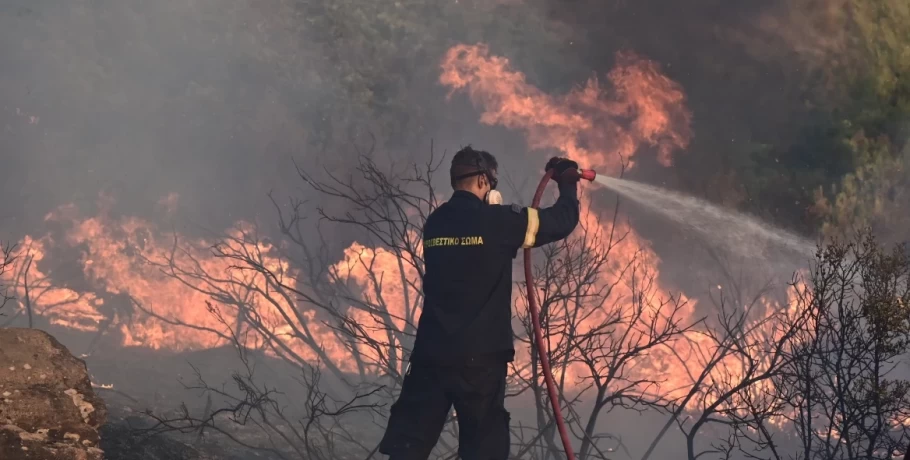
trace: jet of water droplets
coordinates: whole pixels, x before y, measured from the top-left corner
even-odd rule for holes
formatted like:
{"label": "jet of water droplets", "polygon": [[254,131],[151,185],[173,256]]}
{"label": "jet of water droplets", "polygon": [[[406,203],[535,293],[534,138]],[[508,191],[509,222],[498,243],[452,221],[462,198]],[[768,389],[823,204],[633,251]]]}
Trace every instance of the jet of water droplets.
{"label": "jet of water droplets", "polygon": [[804,262],[814,254],[816,247],[813,243],[806,239],[781,229],[776,228],[751,216],[722,208],[703,200],[661,188],[633,181],[598,175],[595,181],[622,196],[664,216],[682,226],[698,232],[708,241],[721,246],[732,253],[748,258],[754,258],[766,260],[777,259],[783,256],[794,261]]}

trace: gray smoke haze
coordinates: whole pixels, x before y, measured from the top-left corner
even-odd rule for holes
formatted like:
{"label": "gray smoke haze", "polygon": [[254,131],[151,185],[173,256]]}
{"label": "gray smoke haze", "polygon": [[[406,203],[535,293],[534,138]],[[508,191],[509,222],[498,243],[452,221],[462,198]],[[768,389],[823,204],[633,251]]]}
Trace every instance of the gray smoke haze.
{"label": "gray smoke haze", "polygon": [[[546,91],[563,91],[610,67],[614,50],[628,47],[664,64],[667,74],[683,84],[695,113],[697,142],[723,132],[725,138],[748,139],[763,131],[780,135],[781,125],[793,126],[785,110],[790,94],[742,86],[744,82],[774,86],[787,76],[751,74],[771,67],[790,72],[799,67],[788,57],[798,43],[804,50],[812,41],[799,39],[788,12],[775,5],[759,8],[752,2],[617,2],[595,7],[593,3],[475,2],[432,4],[400,14],[401,29],[384,30],[382,19],[345,14],[342,5],[317,2],[219,0],[138,2],[97,1],[39,2],[9,0],[0,7],[0,123],[2,134],[4,228],[16,234],[31,231],[54,206],[70,202],[90,207],[101,191],[109,194],[129,212],[143,215],[167,194],[178,193],[182,210],[217,229],[259,210],[267,190],[297,187],[290,160],[293,156],[309,167],[341,168],[354,157],[354,145],[368,146],[371,132],[395,156],[424,155],[432,137],[441,151],[472,142],[523,161],[519,134],[478,126],[475,110],[457,98],[449,103],[437,81],[439,60],[446,44],[484,41]],[[368,57],[390,55],[389,46],[396,46],[400,61],[379,69]],[[384,131],[388,119],[396,119],[397,132]],[[719,63],[744,74],[718,73]],[[365,44],[351,36],[389,40]],[[494,9],[506,19],[482,19]],[[393,79],[381,71],[391,68],[397,72]],[[763,31],[751,41],[747,31]],[[507,19],[514,29],[502,30]],[[682,153],[680,168],[687,167]]]}
{"label": "gray smoke haze", "polygon": [[[74,2],[4,2],[0,10],[0,123],[2,134],[4,229],[14,219],[22,223],[6,230],[19,234],[34,231],[44,214],[61,204],[72,202],[90,208],[101,191],[111,195],[127,213],[145,215],[163,196],[178,193],[182,210],[217,229],[258,211],[267,190],[297,187],[291,157],[310,168],[337,170],[354,158],[354,145],[369,146],[371,133],[395,155],[427,151],[430,137],[456,138],[460,128],[442,130],[444,93],[436,83],[439,55],[430,54],[419,42],[428,31],[404,29],[419,22],[402,12],[403,30],[357,30],[384,25],[380,20],[349,15],[330,3],[228,0],[132,2],[82,0]],[[400,66],[391,66],[404,81],[371,79],[375,63],[366,59],[387,43],[369,43],[372,33],[402,48]],[[436,30],[436,50],[440,43],[471,37],[475,30]],[[397,118],[398,132],[383,130],[387,118]],[[456,15],[472,8],[467,4],[447,10]],[[460,121],[473,122],[467,113]],[[380,88],[392,82],[400,87]]]}
{"label": "gray smoke haze", "polygon": [[[793,136],[806,114],[800,98],[807,77],[804,64],[837,47],[806,28],[794,11],[812,13],[810,0],[787,7],[788,2],[643,0],[635,1],[427,1],[414,8],[416,2],[249,0],[5,0],[0,3],[0,242],[46,232],[42,217],[62,204],[74,203],[90,216],[101,193],[113,199],[120,214],[155,217],[161,199],[177,193],[182,218],[218,231],[243,218],[271,224],[275,218],[265,193],[296,194],[300,184],[291,159],[305,167],[343,173],[375,138],[380,155],[390,161],[423,160],[433,139],[439,152],[470,143],[497,154],[509,175],[520,183],[529,171],[531,187],[542,164],[528,164],[529,157],[521,133],[479,124],[477,111],[462,94],[448,100],[439,82],[439,61],[449,45],[484,42],[544,91],[561,93],[611,69],[615,50],[630,49],[661,63],[666,74],[683,86],[694,114],[695,150],[708,151],[720,162],[738,145]],[[634,177],[661,183],[695,183],[713,168],[678,151],[673,169],[642,161]],[[662,243],[667,224],[640,217],[635,228],[652,241],[664,260],[686,259]],[[607,422],[634,432],[649,432],[664,418],[627,418],[624,412]],[[646,438],[625,440],[636,452],[646,446]],[[111,376],[119,370],[109,363]]]}
{"label": "gray smoke haze", "polygon": [[[302,138],[302,129],[276,89],[274,70],[259,71],[262,46],[257,44],[257,11],[242,2],[227,5],[216,2],[22,2],[0,16],[5,47],[2,80],[3,115],[7,125],[3,156],[12,158],[13,166],[4,183],[5,195],[19,198],[6,201],[30,224],[56,205],[72,201],[91,205],[102,190],[139,213],[169,193],[177,192],[191,209],[216,215],[247,208],[252,197],[263,192],[263,182],[276,175],[278,158]],[[301,91],[295,101],[305,105],[320,95],[312,91]],[[240,125],[237,113],[252,114],[258,125]],[[28,126],[16,112],[39,118]],[[261,144],[267,140],[283,144],[277,149]]]}

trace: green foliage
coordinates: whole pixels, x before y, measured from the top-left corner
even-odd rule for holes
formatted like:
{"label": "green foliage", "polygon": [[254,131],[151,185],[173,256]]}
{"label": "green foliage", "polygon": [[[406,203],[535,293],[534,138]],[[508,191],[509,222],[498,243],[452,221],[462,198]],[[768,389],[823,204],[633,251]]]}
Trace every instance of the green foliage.
{"label": "green foliage", "polygon": [[855,70],[845,73],[851,89],[849,102],[835,111],[845,120],[837,128],[841,143],[850,153],[852,168],[825,193],[820,189],[815,192],[815,211],[823,217],[822,233],[829,236],[868,226],[887,241],[898,241],[910,221],[906,216],[910,182],[906,178],[908,163],[907,151],[903,146],[907,145],[910,116],[910,3],[900,0],[852,0],[849,6],[855,33],[852,50],[856,55]]}
{"label": "green foliage", "polygon": [[808,233],[814,232],[823,218],[818,210],[814,213],[806,211],[817,199],[816,192],[821,187],[826,187],[839,177],[854,170],[853,153],[848,145],[840,141],[841,131],[825,114],[819,112],[817,121],[804,131],[800,137],[789,146],[757,143],[748,144],[741,151],[733,153],[730,167],[740,182],[743,200],[739,205],[758,215],[784,226]]}
{"label": "green foliage", "polygon": [[816,191],[815,202],[816,212],[825,217],[821,232],[827,236],[839,236],[846,232],[865,227],[871,227],[883,241],[896,243],[909,240],[906,230],[910,226],[910,180],[907,173],[910,168],[910,149],[905,149],[902,155],[896,156],[892,154],[892,147],[885,136],[870,140],[860,133],[850,141],[850,145],[862,161],[855,171],[844,176],[839,185],[832,186],[827,197],[820,188]]}
{"label": "green foliage", "polygon": [[900,0],[853,0],[851,6],[854,22],[858,31],[858,48],[863,52],[864,62],[868,67],[864,79],[869,85],[868,92],[884,101],[891,101],[890,106],[907,109],[909,103],[907,90],[910,86],[905,77],[910,69],[910,3]]}
{"label": "green foliage", "polygon": [[[855,68],[843,72],[850,87],[848,103],[837,110],[847,122],[844,127],[845,138],[851,139],[859,133],[874,139],[885,134],[895,146],[902,146],[908,139],[908,130],[906,123],[910,118],[910,4],[902,0],[852,0],[849,9],[851,13],[854,35],[850,51],[855,57],[847,63]],[[868,152],[862,147],[853,151],[859,156],[857,167],[873,159],[861,156]]]}
{"label": "green foliage", "polygon": [[837,22],[843,24],[844,36],[836,38],[844,43],[831,49],[826,59],[830,64],[818,81],[825,82],[825,91],[808,91],[817,116],[795,143],[777,145],[748,153],[749,161],[737,170],[749,195],[764,207],[787,210],[782,220],[801,222],[806,230],[820,229],[823,234],[831,236],[868,225],[888,241],[895,240],[897,228],[906,228],[905,205],[910,191],[906,180],[901,177],[908,165],[903,149],[910,138],[910,3],[903,0],[847,0]]}

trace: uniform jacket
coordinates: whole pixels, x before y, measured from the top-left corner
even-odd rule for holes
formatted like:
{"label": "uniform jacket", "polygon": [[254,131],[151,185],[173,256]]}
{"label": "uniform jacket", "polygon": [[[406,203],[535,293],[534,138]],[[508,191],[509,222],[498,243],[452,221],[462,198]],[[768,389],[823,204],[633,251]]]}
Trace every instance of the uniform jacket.
{"label": "uniform jacket", "polygon": [[438,364],[443,363],[459,364],[485,360],[510,361],[514,358],[511,302],[512,282],[512,265],[519,249],[537,247],[566,238],[575,228],[580,217],[576,183],[560,185],[559,198],[552,207],[540,209],[526,208],[515,205],[489,205],[470,192],[456,191],[450,199],[429,215],[423,231],[425,273],[423,281],[424,303],[411,360],[416,363]]}

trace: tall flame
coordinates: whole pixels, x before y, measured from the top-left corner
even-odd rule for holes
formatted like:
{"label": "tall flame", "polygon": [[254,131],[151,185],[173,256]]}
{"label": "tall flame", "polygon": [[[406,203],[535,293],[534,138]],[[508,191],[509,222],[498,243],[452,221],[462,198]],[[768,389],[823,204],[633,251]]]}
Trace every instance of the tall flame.
{"label": "tall flame", "polygon": [[612,93],[603,88],[597,79],[591,79],[583,86],[563,96],[552,96],[529,84],[523,73],[512,70],[506,58],[491,55],[486,44],[453,46],[443,60],[440,82],[455,90],[466,89],[473,101],[484,108],[481,121],[488,124],[500,124],[509,128],[525,130],[531,148],[556,148],[602,173],[618,174],[625,163],[631,168],[631,159],[643,144],[657,148],[659,162],[668,166],[672,163],[672,152],[687,146],[693,136],[690,127],[691,115],[684,105],[685,97],[680,86],[662,74],[657,65],[630,52],[616,54],[617,67],[606,76],[612,86]]}

